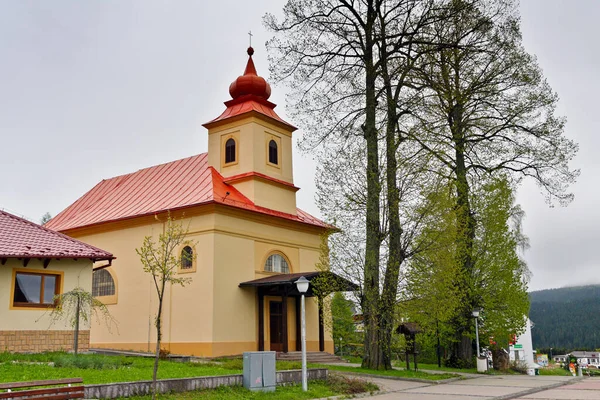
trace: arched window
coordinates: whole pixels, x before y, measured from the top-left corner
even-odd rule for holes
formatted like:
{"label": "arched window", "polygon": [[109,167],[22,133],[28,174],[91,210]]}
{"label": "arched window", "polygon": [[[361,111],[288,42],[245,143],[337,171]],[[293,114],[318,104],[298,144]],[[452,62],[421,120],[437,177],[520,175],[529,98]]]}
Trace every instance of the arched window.
{"label": "arched window", "polygon": [[278,254],[272,254],[267,258],[264,269],[269,272],[289,273],[289,266],[286,260],[282,255]]}
{"label": "arched window", "polygon": [[269,145],[269,162],[273,164],[278,164],[278,148],[277,144],[274,140],[270,140]]}
{"label": "arched window", "polygon": [[188,270],[193,268],[193,250],[190,246],[186,246],[182,249],[181,254],[181,269],[184,270]]}
{"label": "arched window", "polygon": [[236,161],[236,144],[235,139],[231,138],[226,141],[225,148],[225,163],[231,163]]}
{"label": "arched window", "polygon": [[116,294],[115,282],[110,272],[105,269],[93,271],[92,291],[92,295],[96,297],[101,296],[110,296]]}

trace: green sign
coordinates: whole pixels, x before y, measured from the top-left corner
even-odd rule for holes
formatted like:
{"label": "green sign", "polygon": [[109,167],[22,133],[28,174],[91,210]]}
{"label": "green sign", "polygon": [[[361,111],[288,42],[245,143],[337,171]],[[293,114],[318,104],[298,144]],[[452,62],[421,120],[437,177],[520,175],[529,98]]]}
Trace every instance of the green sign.
{"label": "green sign", "polygon": [[516,344],[512,347],[515,349],[522,349],[523,347],[523,345],[521,344]]}

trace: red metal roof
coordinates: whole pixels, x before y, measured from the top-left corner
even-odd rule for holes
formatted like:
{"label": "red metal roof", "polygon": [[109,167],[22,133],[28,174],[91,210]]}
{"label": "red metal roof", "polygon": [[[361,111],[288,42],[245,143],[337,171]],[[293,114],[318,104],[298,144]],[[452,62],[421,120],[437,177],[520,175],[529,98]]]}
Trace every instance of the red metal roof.
{"label": "red metal roof", "polygon": [[294,126],[285,121],[280,117],[277,114],[274,110],[276,106],[275,104],[253,95],[246,95],[239,98],[225,102],[227,108],[220,116],[205,124],[203,126],[208,128],[214,123],[232,118],[241,115],[253,112],[259,113],[287,126],[293,130],[297,130]]}
{"label": "red metal roof", "polygon": [[62,231],[163,212],[169,210],[175,210],[204,204],[217,203],[320,227],[330,227],[326,223],[298,209],[296,215],[284,213],[256,205],[233,186],[225,182],[223,177],[214,169],[207,164],[207,153],[143,169],[133,173],[116,177],[102,181],[46,224],[47,227],[58,231]]}
{"label": "red metal roof", "polygon": [[39,225],[1,210],[0,211],[0,258],[78,258],[88,258],[94,260],[109,260],[114,258],[112,254],[105,251]]}
{"label": "red metal roof", "polygon": [[292,183],[271,177],[265,174],[254,172],[249,172],[235,175],[224,178],[224,182],[228,183],[237,182],[242,180],[249,179],[255,177],[265,180],[273,182],[277,184],[291,188],[296,191],[300,189],[292,184]]}

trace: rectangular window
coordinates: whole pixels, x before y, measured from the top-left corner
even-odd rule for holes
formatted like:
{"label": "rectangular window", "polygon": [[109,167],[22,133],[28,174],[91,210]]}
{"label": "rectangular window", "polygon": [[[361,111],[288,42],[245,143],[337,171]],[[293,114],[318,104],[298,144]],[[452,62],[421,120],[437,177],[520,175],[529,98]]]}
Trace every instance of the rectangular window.
{"label": "rectangular window", "polygon": [[15,276],[13,302],[13,306],[20,307],[52,307],[54,304],[54,296],[59,294],[60,275],[35,273],[17,272]]}

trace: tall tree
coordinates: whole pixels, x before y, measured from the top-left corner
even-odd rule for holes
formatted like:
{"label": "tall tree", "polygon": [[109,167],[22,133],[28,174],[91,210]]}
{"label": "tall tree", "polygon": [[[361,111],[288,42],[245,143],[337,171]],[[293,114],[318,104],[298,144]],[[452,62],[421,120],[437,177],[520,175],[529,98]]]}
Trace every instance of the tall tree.
{"label": "tall tree", "polygon": [[[305,146],[311,148],[332,141],[345,146],[344,142],[360,137],[365,161],[357,175],[364,178],[364,249],[361,303],[365,325],[365,351],[363,365],[372,368],[391,368],[391,338],[400,267],[405,257],[401,240],[403,231],[400,214],[400,189],[398,185],[398,147],[401,142],[399,135],[398,121],[406,113],[398,107],[406,73],[413,60],[406,58],[427,20],[433,1],[402,0],[398,1],[376,0],[349,1],[345,0],[313,2],[308,0],[289,0],[284,9],[284,20],[280,23],[272,16],[266,16],[266,23],[278,35],[267,44],[274,50],[271,65],[276,80],[288,80],[292,89],[293,113],[308,132]],[[389,245],[384,255],[381,250],[384,241]],[[382,164],[386,169],[383,183],[381,169]],[[387,259],[386,266],[381,268],[382,257]],[[382,148],[381,139],[383,130],[385,137]],[[387,189],[382,199],[382,186]]]}
{"label": "tall tree", "polygon": [[140,258],[144,272],[152,277],[158,300],[155,322],[157,340],[156,344],[153,371],[153,383],[152,398],[155,399],[157,394],[157,375],[160,355],[162,335],[162,317],[164,296],[167,286],[179,285],[184,286],[190,282],[192,278],[183,278],[176,274],[182,261],[193,261],[188,258],[196,256],[181,250],[182,245],[186,243],[187,230],[182,227],[181,223],[176,222],[169,215],[165,223],[163,232],[158,235],[158,241],[152,236],[146,236],[143,241],[142,246],[136,251]]}
{"label": "tall tree", "polygon": [[572,198],[567,188],[576,178],[579,172],[569,169],[569,163],[577,152],[577,145],[563,135],[565,120],[554,115],[558,98],[547,83],[533,56],[527,53],[521,43],[517,6],[512,0],[447,0],[452,15],[441,19],[432,26],[432,33],[441,45],[431,46],[427,56],[421,58],[416,83],[428,88],[423,96],[423,106],[419,114],[421,121],[420,134],[410,137],[434,155],[442,166],[441,170],[455,185],[458,234],[455,257],[461,268],[455,283],[465,295],[462,311],[455,318],[454,327],[458,334],[454,354],[464,362],[470,362],[472,355],[470,313],[479,301],[469,282],[475,272],[474,244],[477,227],[473,204],[473,186],[485,175],[505,174],[515,183],[524,177],[533,178],[541,187],[549,200],[567,204]]}
{"label": "tall tree", "polygon": [[377,10],[382,0],[368,0],[356,2],[346,0],[313,2],[308,0],[290,0],[284,7],[284,20],[280,23],[271,15],[266,15],[265,22],[278,36],[268,43],[277,55],[271,63],[275,78],[282,79],[293,76],[291,84],[300,99],[306,99],[305,107],[299,107],[298,111],[305,112],[303,120],[314,120],[314,113],[319,110],[321,124],[309,123],[304,126],[313,134],[312,143],[318,143],[333,135],[347,136],[361,134],[364,139],[366,148],[366,235],[364,281],[362,304],[365,326],[365,359],[368,366],[378,368],[383,365],[383,360],[378,319],[376,313],[379,304],[379,264],[381,239],[380,224],[380,190],[379,147],[376,114],[377,101],[376,82],[378,77],[375,45]]}

